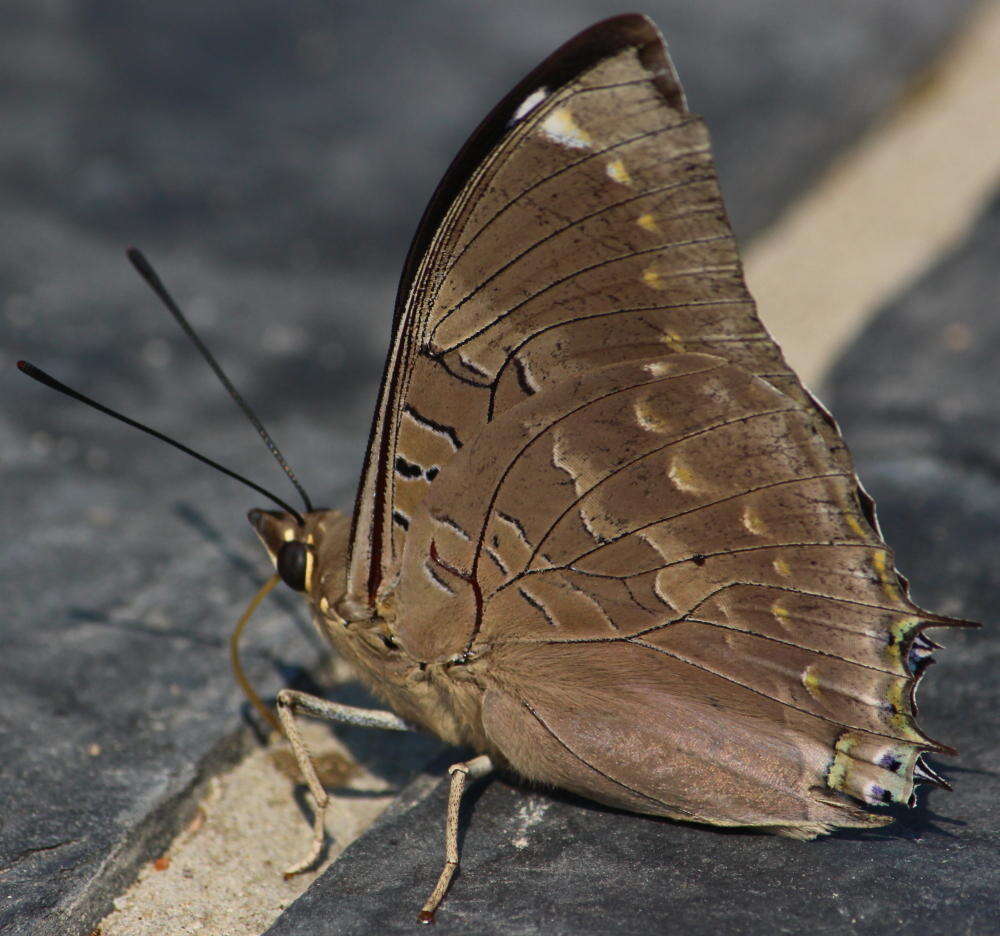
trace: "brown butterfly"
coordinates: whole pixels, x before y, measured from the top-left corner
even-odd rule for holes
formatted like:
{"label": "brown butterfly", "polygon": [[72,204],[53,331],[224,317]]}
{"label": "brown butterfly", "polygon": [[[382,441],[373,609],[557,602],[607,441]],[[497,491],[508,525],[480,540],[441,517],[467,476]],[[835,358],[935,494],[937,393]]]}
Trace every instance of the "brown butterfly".
{"label": "brown butterfly", "polygon": [[967,623],[925,612],[911,602],[834,421],[792,372],[756,315],[719,191],[705,125],[689,109],[662,39],[647,17],[626,14],[597,24],[558,49],[499,103],[458,154],[426,211],[404,268],[387,363],[352,522],[336,511],[251,511],[250,518],[286,584],[308,596],[319,628],[392,711],[361,710],[283,689],[278,712],[316,802],[313,848],[290,874],[312,866],[323,848],[326,798],[296,727],[295,713],[390,729],[422,728],[479,755],[452,766],[444,870],[420,917],[430,921],[458,864],[458,809],[465,782],[496,767],[634,812],[723,826],[751,827],[806,840],[839,827],[873,828],[891,820],[868,807],[912,802],[915,781],[945,785],[921,759],[925,752],[951,752],[915,724],[914,689],[935,645],[922,631]]}
{"label": "brown butterfly", "polygon": [[462,148],[428,206],[404,268],[390,349],[353,521],[328,511],[306,513],[304,525],[288,514],[254,511],[250,517],[287,584],[308,594],[321,629],[393,711],[362,713],[285,689],[278,710],[318,804],[312,864],[321,848],[324,795],[295,729],[294,711],[392,728],[419,726],[481,755],[453,768],[445,869],[422,914],[429,920],[457,866],[456,817],[464,782],[495,765],[629,811],[717,825],[754,827],[805,840],[839,827],[871,828],[891,819],[865,807],[912,801],[914,781],[944,784],[922,761],[923,751],[950,751],[917,728],[914,688],[934,646],[923,629],[965,623],[925,612],[911,602],[835,423],[789,368],[755,313],[718,187],[705,125],[690,112],[662,39],[647,17],[627,14],[599,23],[560,48],[504,98]]}

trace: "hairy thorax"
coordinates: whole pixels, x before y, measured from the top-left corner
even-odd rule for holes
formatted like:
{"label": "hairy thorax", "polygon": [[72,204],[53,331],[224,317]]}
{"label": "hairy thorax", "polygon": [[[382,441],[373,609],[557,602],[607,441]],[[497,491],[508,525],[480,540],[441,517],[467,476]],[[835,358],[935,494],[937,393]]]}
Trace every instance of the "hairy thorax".
{"label": "hairy thorax", "polygon": [[316,609],[315,618],[317,626],[338,653],[350,663],[368,688],[400,716],[454,745],[468,745],[482,752],[489,747],[481,723],[481,707],[485,686],[478,658],[473,657],[466,661],[423,661],[414,658],[394,637],[393,614],[348,622],[332,610],[325,612]]}
{"label": "hairy thorax", "polygon": [[374,605],[348,592],[346,569],[350,519],[333,510],[307,513],[304,533],[294,527],[292,518],[270,514],[257,521],[264,526],[264,542],[279,543],[288,538],[288,529],[303,537],[312,552],[306,590],[317,627],[336,652],[350,663],[366,686],[399,716],[452,744],[470,746],[481,752],[490,748],[482,728],[481,707],[486,685],[484,679],[485,657],[474,648],[470,653],[443,655],[423,652],[423,647],[413,644],[404,621],[397,619],[395,593],[391,588],[383,589]]}

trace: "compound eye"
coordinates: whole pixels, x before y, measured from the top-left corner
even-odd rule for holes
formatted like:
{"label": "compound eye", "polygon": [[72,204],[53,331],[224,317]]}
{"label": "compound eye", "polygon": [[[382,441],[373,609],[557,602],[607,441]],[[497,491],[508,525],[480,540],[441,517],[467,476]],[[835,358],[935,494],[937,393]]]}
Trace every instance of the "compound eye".
{"label": "compound eye", "polygon": [[292,540],[283,544],[278,552],[277,561],[277,571],[282,580],[292,589],[301,592],[306,590],[307,548],[304,543]]}

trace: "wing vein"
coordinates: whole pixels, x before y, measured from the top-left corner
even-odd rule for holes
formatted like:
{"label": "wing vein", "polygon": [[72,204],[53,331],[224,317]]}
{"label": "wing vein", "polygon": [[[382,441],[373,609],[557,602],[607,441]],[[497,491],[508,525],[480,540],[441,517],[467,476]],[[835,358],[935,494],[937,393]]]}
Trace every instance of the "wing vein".
{"label": "wing vein", "polygon": [[616,579],[634,578],[642,575],[646,575],[689,562],[771,549],[808,548],[858,548],[870,550],[874,548],[871,544],[848,541],[828,541],[765,544],[729,549],[708,553],[698,553],[637,572],[631,572],[626,576],[614,574],[592,572],[577,568],[571,563],[544,569],[532,570],[523,573],[523,576],[560,569],[566,569],[583,575],[597,578]]}
{"label": "wing vein", "polygon": [[[471,291],[444,313],[438,324],[439,325],[497,278],[534,250],[562,234],[601,215],[645,198],[662,193],[713,180],[714,176],[709,173],[703,176],[690,178],[678,182],[674,182],[634,194],[626,198],[604,206],[578,218],[572,220],[542,237],[526,247],[509,259],[494,272],[477,283]],[[718,205],[710,205],[667,217],[659,218],[664,224],[696,215],[718,213]],[[662,244],[660,248],[674,246],[670,242]]]}
{"label": "wing vein", "polygon": [[[681,436],[645,452],[608,472],[585,491],[577,496],[548,527],[531,554],[522,571],[531,566],[538,552],[552,531],[567,514],[576,507],[596,489],[619,474],[641,461],[676,445],[720,428],[769,416],[787,412],[798,412],[801,408],[793,406],[764,411],[723,420]],[[746,492],[741,492],[740,496],[744,496]]]}
{"label": "wing vein", "polygon": [[[637,639],[629,639],[627,643],[662,654],[745,689],[755,694],[811,717],[846,728],[913,744],[908,738],[854,725],[842,720],[831,718],[796,705],[792,702],[781,699],[711,668],[695,662],[679,654],[673,653],[650,643]],[[852,696],[863,705],[880,710],[879,707]]]}
{"label": "wing vein", "polygon": [[[718,305],[752,305],[752,300],[748,298],[697,300],[680,304],[644,306],[616,309],[593,314],[576,316],[547,325],[528,335],[508,351],[491,384],[491,394],[488,412],[488,421],[492,420],[496,391],[504,372],[518,353],[526,346],[537,338],[552,330],[596,319],[635,312],[681,311],[685,309]],[[752,340],[771,340],[767,334],[754,335]],[[712,338],[712,342],[724,340]],[[726,340],[739,340],[735,338]]]}
{"label": "wing vein", "polygon": [[[690,117],[642,133],[595,151],[569,163],[552,173],[543,177],[520,191],[497,209],[495,213],[482,224],[456,254],[444,272],[442,278],[446,277],[487,228],[522,198],[538,187],[583,164],[613,151],[672,130],[681,129],[701,119],[696,117]],[[707,145],[676,154],[663,162],[679,159],[711,151]],[[525,138],[528,133],[523,133],[511,148],[513,153]],[[541,116],[532,123],[530,129],[534,129]]]}
{"label": "wing vein", "polygon": [[662,800],[640,791],[617,779],[590,762],[571,748],[544,720],[533,707],[518,694],[517,699],[552,739],[569,754],[578,761],[597,773],[610,782],[636,796],[696,819],[696,814],[673,804],[667,804]]}
{"label": "wing vein", "polygon": [[[485,538],[489,518],[492,513],[501,488],[513,467],[527,448],[561,422],[590,405],[631,390],[636,386],[657,384],[678,378],[688,374],[673,374],[646,380],[623,387],[617,387],[581,404],[569,411],[562,414],[536,432],[513,454],[504,470],[494,484],[489,501],[485,508],[483,515],[487,520],[482,525],[472,564],[471,577],[475,579]],[[469,638],[469,648],[480,630],[481,620],[477,620]],[[705,373],[726,365],[718,364],[691,373]]]}
{"label": "wing vein", "polygon": [[[628,252],[578,269],[547,284],[492,318],[487,323],[459,341],[446,348],[435,349],[435,353],[444,353],[456,351],[509,317],[525,305],[533,301],[551,290],[577,277],[597,269],[645,255],[665,252],[665,251],[723,241],[733,241],[732,232],[709,237],[680,241],[641,250]],[[740,269],[739,263],[697,267],[692,269],[674,271],[660,275],[660,281],[713,272],[735,271]],[[450,312],[436,323],[430,336],[428,344],[433,342],[437,332],[447,319]]]}
{"label": "wing vein", "polygon": [[[685,616],[679,620],[670,622],[670,624],[679,624],[685,621],[728,630],[802,650],[808,653],[839,660],[849,665],[855,666],[893,676],[901,676],[901,674],[889,669],[848,659],[836,653],[820,650],[789,640],[762,633],[746,628],[738,627],[713,621]],[[665,628],[668,624],[660,624],[630,635],[629,639],[638,638]],[[842,628],[835,628],[840,631],[857,634],[863,633]]]}
{"label": "wing vein", "polygon": [[[615,536],[561,565],[535,569],[526,569],[496,589],[495,594],[527,575],[535,575],[559,569],[567,569],[595,577],[625,579],[655,571],[667,566],[661,566],[624,576],[599,574],[575,568],[575,564],[590,555],[644,529],[710,508],[760,491],[782,486],[835,477],[848,477],[844,472],[832,472],[780,480],[737,492],[722,498],[646,523]],[[690,561],[697,556],[725,555],[743,550],[735,550],[718,553],[698,554],[666,565],[672,565]],[[747,547],[752,549],[773,548],[786,544],[773,544],[769,546]]]}

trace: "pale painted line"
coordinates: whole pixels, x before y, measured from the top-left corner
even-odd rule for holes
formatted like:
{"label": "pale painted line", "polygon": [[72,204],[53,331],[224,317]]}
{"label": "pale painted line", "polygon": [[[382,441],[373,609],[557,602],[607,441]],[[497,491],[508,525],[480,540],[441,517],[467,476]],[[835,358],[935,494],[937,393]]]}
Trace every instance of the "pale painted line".
{"label": "pale painted line", "polygon": [[[928,80],[883,123],[842,156],[819,183],[751,244],[745,263],[748,284],[757,301],[761,317],[806,385],[818,385],[829,367],[870,316],[961,240],[1000,181],[1000,3],[993,0],[977,8],[928,76]],[[962,310],[946,310],[958,317]]]}

